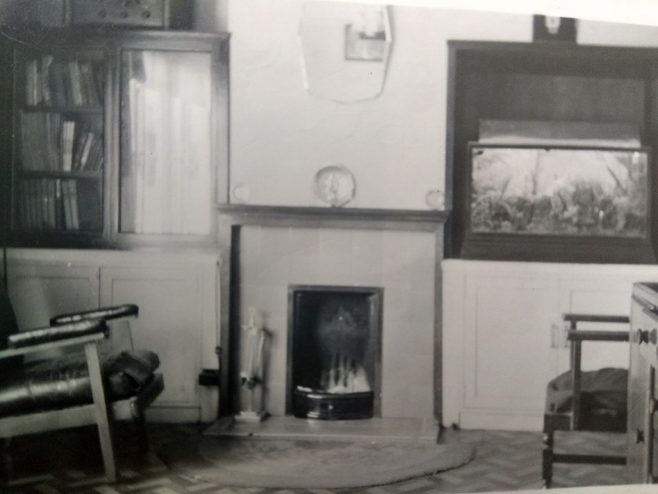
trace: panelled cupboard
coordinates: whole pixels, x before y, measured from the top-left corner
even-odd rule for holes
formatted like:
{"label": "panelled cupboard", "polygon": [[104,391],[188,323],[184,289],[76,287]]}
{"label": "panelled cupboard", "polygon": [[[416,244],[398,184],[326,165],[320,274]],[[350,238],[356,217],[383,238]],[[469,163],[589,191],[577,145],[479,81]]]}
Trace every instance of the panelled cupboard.
{"label": "panelled cupboard", "polygon": [[[569,368],[569,356],[561,314],[567,312],[629,315],[632,284],[639,279],[658,281],[658,267],[644,266],[568,264],[446,260],[442,262],[443,280],[443,423],[456,423],[466,428],[541,430],[546,386],[549,380]],[[589,369],[611,366],[628,367],[628,346],[592,342],[583,352],[583,367]]]}

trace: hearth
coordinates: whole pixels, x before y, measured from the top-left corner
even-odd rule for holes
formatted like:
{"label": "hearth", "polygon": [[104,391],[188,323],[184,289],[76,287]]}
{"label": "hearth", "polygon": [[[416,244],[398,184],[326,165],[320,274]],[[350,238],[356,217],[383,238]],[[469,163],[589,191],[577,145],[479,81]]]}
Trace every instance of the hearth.
{"label": "hearth", "polygon": [[287,412],[299,418],[336,419],[350,419],[369,418],[379,413],[380,379],[380,363],[381,305],[383,293],[382,288],[312,285],[291,285],[288,292],[289,358]]}

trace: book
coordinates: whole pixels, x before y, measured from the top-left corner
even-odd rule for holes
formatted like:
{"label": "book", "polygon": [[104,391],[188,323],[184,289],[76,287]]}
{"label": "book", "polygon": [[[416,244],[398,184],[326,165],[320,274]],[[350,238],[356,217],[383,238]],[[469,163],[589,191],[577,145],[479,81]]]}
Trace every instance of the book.
{"label": "book", "polygon": [[43,104],[48,105],[52,105],[52,99],[50,83],[50,69],[53,62],[53,55],[44,55],[41,59],[40,76],[41,100]]}
{"label": "book", "polygon": [[76,60],[71,60],[68,62],[69,76],[69,81],[71,94],[72,104],[76,106],[83,106],[84,104],[82,85],[81,81],[80,66]]}
{"label": "book", "polygon": [[81,153],[79,166],[79,170],[86,170],[88,161],[89,161],[89,157],[94,140],[94,132],[88,132],[85,139],[83,148]]}
{"label": "book", "polygon": [[76,121],[64,121],[62,125],[61,134],[61,161],[62,165],[61,167],[62,171],[72,171],[73,157],[73,150],[75,133]]}

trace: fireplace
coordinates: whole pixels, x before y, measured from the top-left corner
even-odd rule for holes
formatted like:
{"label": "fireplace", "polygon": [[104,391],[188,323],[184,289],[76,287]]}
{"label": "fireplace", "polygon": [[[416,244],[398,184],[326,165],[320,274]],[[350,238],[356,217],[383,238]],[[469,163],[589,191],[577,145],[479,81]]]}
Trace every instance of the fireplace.
{"label": "fireplace", "polygon": [[368,418],[379,414],[381,337],[381,318],[383,290],[379,288],[314,285],[290,285],[288,291],[288,355],[287,413],[297,417],[333,420]]}
{"label": "fireplace", "polygon": [[241,327],[249,321],[249,308],[256,308],[269,335],[262,388],[264,408],[273,417],[292,415],[292,334],[289,292],[291,287],[348,287],[352,289],[364,287],[379,287],[381,311],[377,348],[381,357],[376,359],[373,414],[377,418],[408,418],[433,420],[440,409],[441,334],[440,329],[441,276],[440,261],[443,248],[443,214],[429,211],[399,213],[331,208],[317,209],[244,206],[223,206],[220,215],[223,239],[231,240],[223,246],[225,258],[231,260],[220,265],[221,339],[224,360],[220,402],[223,414],[236,414],[242,409],[244,390],[240,379]]}

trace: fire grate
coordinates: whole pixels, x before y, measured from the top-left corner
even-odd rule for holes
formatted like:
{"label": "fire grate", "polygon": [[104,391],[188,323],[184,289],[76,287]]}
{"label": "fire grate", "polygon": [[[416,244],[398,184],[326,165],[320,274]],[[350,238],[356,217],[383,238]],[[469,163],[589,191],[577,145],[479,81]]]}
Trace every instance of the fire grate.
{"label": "fire grate", "polygon": [[371,418],[379,409],[379,387],[381,312],[382,289],[366,287],[296,286],[289,287],[289,336],[288,413],[301,418],[336,419]]}

